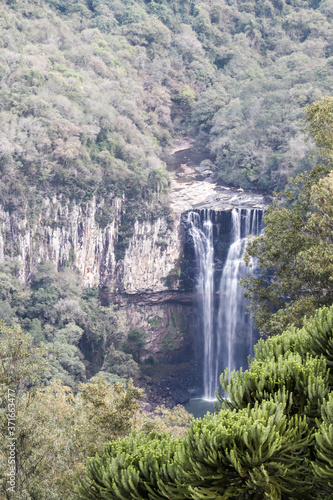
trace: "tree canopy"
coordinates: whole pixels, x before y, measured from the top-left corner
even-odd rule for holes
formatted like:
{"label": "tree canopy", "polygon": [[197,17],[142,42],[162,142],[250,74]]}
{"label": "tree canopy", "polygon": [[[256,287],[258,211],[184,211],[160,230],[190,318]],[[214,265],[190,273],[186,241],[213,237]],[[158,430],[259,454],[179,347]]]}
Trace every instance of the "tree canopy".
{"label": "tree canopy", "polygon": [[[157,407],[154,413],[148,414],[141,409],[140,400],[143,396],[143,390],[134,386],[131,380],[126,383],[118,382],[110,384],[103,375],[91,378],[89,382],[80,384],[75,392],[59,379],[54,379],[46,385],[42,382],[52,368],[52,359],[54,355],[47,345],[36,345],[31,335],[24,333],[18,325],[7,327],[1,321],[0,326],[0,492],[1,498],[20,500],[27,499],[74,500],[77,496],[74,491],[74,487],[84,475],[87,458],[103,452],[105,443],[118,438],[123,438],[135,429],[139,430],[145,435],[154,430],[161,433],[171,430],[175,436],[183,436],[191,416],[181,406],[171,410],[164,407]],[[8,417],[11,409],[15,407],[15,423],[14,427],[16,480],[15,493],[8,492],[8,447],[12,442],[8,426]]]}
{"label": "tree canopy", "polygon": [[304,140],[303,108],[331,90],[332,12],[330,1],[227,0],[223,2],[179,1],[108,0],[32,1],[5,1],[1,7],[2,24],[1,28],[0,83],[1,115],[0,127],[1,193],[2,201],[9,210],[30,208],[31,214],[39,210],[42,194],[58,194],[84,201],[95,194],[102,199],[125,193],[128,200],[154,202],[157,210],[162,208],[156,197],[153,172],[163,171],[162,148],[169,143],[173,135],[184,132],[195,137],[197,147],[215,157],[221,181],[242,186],[274,189],[284,187],[290,175],[310,167],[308,153],[312,146]]}
{"label": "tree canopy", "polygon": [[193,419],[186,437],[175,440],[169,435],[159,435],[155,433],[145,436],[136,433],[121,441],[115,441],[105,447],[104,454],[88,460],[87,475],[79,487],[79,498],[83,500],[163,499],[196,500],[205,498],[216,499],[258,499],[283,500],[327,498],[333,493],[332,438],[332,378],[330,372],[333,356],[333,306],[316,311],[314,318],[304,320],[302,329],[289,330],[266,340],[260,340],[248,370],[221,375],[221,383],[226,392],[218,395],[219,403],[218,412],[214,415],[207,414],[203,419]]}
{"label": "tree canopy", "polygon": [[292,182],[286,192],[279,195],[264,216],[265,228],[264,234],[252,240],[247,248],[248,255],[257,259],[262,273],[261,277],[249,277],[244,280],[248,295],[251,297],[253,310],[257,325],[263,333],[274,333],[283,331],[288,325],[294,324],[299,326],[304,315],[311,315],[319,306],[333,304],[333,290],[332,286],[333,266],[332,232],[333,196],[332,152],[333,148],[332,136],[333,98],[326,98],[312,104],[306,111],[308,127],[318,148],[321,163],[308,174],[301,175]]}

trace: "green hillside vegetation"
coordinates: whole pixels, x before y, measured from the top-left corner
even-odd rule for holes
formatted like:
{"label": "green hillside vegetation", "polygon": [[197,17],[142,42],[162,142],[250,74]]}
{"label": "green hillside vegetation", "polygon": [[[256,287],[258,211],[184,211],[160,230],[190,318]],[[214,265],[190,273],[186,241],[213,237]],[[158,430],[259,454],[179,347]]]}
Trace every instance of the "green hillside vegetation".
{"label": "green hillside vegetation", "polygon": [[257,325],[264,334],[280,333],[290,325],[301,325],[303,316],[313,314],[317,307],[333,304],[332,276],[333,272],[332,233],[333,207],[333,178],[332,174],[333,150],[332,130],[333,122],[333,99],[328,97],[314,103],[306,109],[307,122],[322,161],[308,175],[300,175],[289,185],[287,190],[279,195],[268,209],[264,217],[265,227],[265,234],[253,239],[248,248],[248,257],[256,257],[262,272],[262,277],[248,277],[243,280],[248,295],[251,299],[251,306]]}
{"label": "green hillside vegetation", "polygon": [[[283,187],[291,174],[309,168],[308,152],[312,145],[304,139],[303,107],[329,92],[332,86],[332,23],[333,9],[331,1],[277,0],[245,1],[171,2],[100,0],[49,0],[25,2],[7,0],[1,7],[0,97],[1,101],[1,201],[8,210],[30,207],[30,217],[38,209],[43,195],[56,193],[84,201],[95,195],[111,203],[112,196],[124,194],[138,211],[140,206],[147,213],[162,209],[158,195],[169,184],[161,157],[162,149],[174,135],[182,131],[195,137],[197,146],[216,156],[220,180],[242,186],[274,189]],[[103,223],[109,220],[106,212]]]}
{"label": "green hillside vegetation", "polygon": [[[152,203],[168,182],[163,165],[158,156],[159,142],[164,143],[171,134],[158,124],[154,114],[150,115],[146,100],[151,89],[146,89],[138,68],[139,52],[116,27],[117,22],[106,5],[96,5],[96,13],[77,2],[7,2],[1,8],[1,164],[1,200],[7,210],[29,207],[28,216],[38,211],[43,196],[57,194],[83,202],[95,195],[110,205],[114,196],[125,196],[138,208],[138,200],[147,199]],[[152,81],[157,93],[156,106],[169,97],[163,94],[158,98],[158,86]],[[108,212],[101,223],[108,223]],[[158,200],[153,209],[162,208]]]}
{"label": "green hillside vegetation", "polygon": [[53,354],[48,371],[44,375],[45,383],[60,379],[75,391],[79,383],[85,381],[100,372],[110,382],[120,382],[136,375],[138,371],[138,364],[133,358],[136,352],[133,342],[140,340],[141,331],[123,331],[118,323],[117,312],[114,308],[101,306],[97,287],[85,289],[81,286],[79,273],[67,266],[57,273],[54,264],[48,261],[40,264],[38,271],[34,274],[28,287],[24,286],[15,276],[17,265],[0,264],[0,319],[10,325],[20,324],[32,338],[35,344],[41,343]]}
{"label": "green hillside vegetation", "polygon": [[114,441],[105,447],[103,455],[89,459],[87,469],[87,477],[79,488],[79,498],[83,500],[164,499],[256,499],[283,500],[327,498],[333,493],[333,423],[333,390],[331,369],[333,357],[333,306],[317,311],[313,319],[305,320],[303,328],[285,332],[266,341],[261,340],[255,349],[255,355],[247,371],[232,372],[228,381],[228,370],[221,378],[221,383],[227,394],[227,400],[219,394],[220,410],[213,416],[208,414],[202,419],[192,420],[188,434],[183,438],[174,439],[169,435],[149,435],[133,434],[122,441]]}
{"label": "green hillside vegetation", "polygon": [[[79,385],[75,392],[60,380],[52,380],[46,387],[42,380],[54,369],[53,354],[47,343],[35,344],[31,335],[23,332],[18,325],[7,327],[4,323],[0,322],[0,429],[0,498],[18,500],[60,500],[77,498],[73,488],[85,471],[85,463],[87,458],[103,452],[104,443],[125,436],[136,428],[146,435],[153,430],[160,433],[171,431],[176,436],[184,435],[191,416],[180,405],[171,410],[164,407],[157,407],[155,412],[148,414],[141,409],[140,400],[143,395],[143,390],[135,387],[130,379],[127,383],[113,381],[112,386],[102,375],[91,378],[89,382]],[[16,466],[16,492],[13,496],[8,490],[7,476],[8,468],[8,446],[10,439],[8,428],[8,410],[12,392],[8,393],[8,388],[15,392],[14,404],[15,408]]]}

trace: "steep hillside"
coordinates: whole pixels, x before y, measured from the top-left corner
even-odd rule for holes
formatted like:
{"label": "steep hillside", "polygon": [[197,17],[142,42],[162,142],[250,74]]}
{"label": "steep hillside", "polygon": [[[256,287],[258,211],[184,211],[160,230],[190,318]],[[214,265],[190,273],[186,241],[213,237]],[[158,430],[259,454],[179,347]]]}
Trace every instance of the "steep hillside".
{"label": "steep hillside", "polygon": [[[168,184],[161,159],[161,148],[169,143],[172,135],[185,131],[196,138],[197,146],[216,156],[221,180],[238,185],[273,189],[283,187],[290,175],[309,166],[307,155],[310,145],[304,140],[302,119],[304,106],[330,91],[332,84],[332,26],[333,6],[331,0],[319,1],[284,0],[183,2],[159,2],[96,0],[52,0],[24,2],[8,0],[1,8],[1,178],[1,200],[11,210],[23,205],[27,199],[38,210],[42,194],[59,192],[78,200],[88,200],[94,192],[106,200],[110,194],[125,194],[130,199],[152,200]],[[104,225],[108,220],[107,207],[99,216]]]}

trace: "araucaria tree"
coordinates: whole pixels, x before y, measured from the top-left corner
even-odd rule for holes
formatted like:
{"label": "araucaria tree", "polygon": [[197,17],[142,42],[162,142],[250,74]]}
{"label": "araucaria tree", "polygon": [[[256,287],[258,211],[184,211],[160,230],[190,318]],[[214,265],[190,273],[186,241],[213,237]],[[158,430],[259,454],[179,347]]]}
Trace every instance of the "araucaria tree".
{"label": "araucaria tree", "polygon": [[202,419],[192,421],[188,434],[182,439],[172,439],[167,435],[152,434],[145,436],[134,434],[122,441],[116,441],[106,446],[102,457],[97,456],[88,461],[87,476],[79,488],[79,498],[83,500],[167,499],[180,500],[222,499],[249,500],[293,500],[322,499],[333,493],[333,447],[332,398],[333,382],[331,372],[333,357],[333,306],[319,309],[313,318],[304,320],[303,328],[297,329],[293,328],[266,340],[260,340],[255,349],[255,356],[248,370],[222,375],[221,382],[229,398],[219,396],[219,412],[213,416],[209,414]]}

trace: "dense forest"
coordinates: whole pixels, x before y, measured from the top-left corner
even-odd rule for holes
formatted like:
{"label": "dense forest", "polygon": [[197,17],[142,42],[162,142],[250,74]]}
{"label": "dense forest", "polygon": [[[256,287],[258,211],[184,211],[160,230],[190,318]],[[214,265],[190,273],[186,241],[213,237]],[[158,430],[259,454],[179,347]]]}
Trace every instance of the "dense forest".
{"label": "dense forest", "polygon": [[[27,283],[20,282],[15,248],[7,248],[4,261],[0,263],[0,498],[21,500],[100,499],[291,499],[333,498],[333,434],[332,365],[333,361],[332,220],[333,102],[331,98],[333,50],[333,0],[190,0],[152,1],[128,0],[6,0],[0,7],[0,208],[32,222],[37,218],[46,197],[84,204],[94,197],[101,202],[95,221],[103,228],[113,219],[113,198],[122,197],[126,207],[118,236],[118,256],[120,260],[135,221],[169,215],[168,188],[170,181],[164,160],[176,137],[192,138],[195,149],[213,161],[217,181],[227,185],[281,192],[265,215],[266,234],[254,239],[248,249],[248,258],[257,257],[265,277],[244,279],[257,326],[268,339],[260,341],[248,369],[220,376],[229,400],[220,395],[216,415],[195,420],[181,407],[159,407],[147,414],[140,403],[144,393],[131,382],[141,369],[139,355],[146,338],[140,328],[126,329],[114,306],[101,305],[98,287],[84,288],[71,259],[58,271],[51,261],[42,262]],[[16,403],[16,491],[8,491],[6,456],[10,442],[7,407]],[[15,401],[9,397],[9,390],[15,390]]]}
{"label": "dense forest", "polygon": [[32,214],[38,207],[42,194],[58,192],[79,200],[86,200],[95,193],[102,197],[124,193],[134,200],[140,198],[152,201],[154,191],[168,184],[160,154],[175,134],[182,131],[195,137],[197,147],[210,153],[216,159],[220,180],[235,185],[265,189],[283,188],[291,174],[308,169],[311,144],[304,135],[303,112],[305,106],[329,92],[332,85],[332,23],[333,9],[331,1],[280,0],[199,2],[185,1],[158,2],[97,0],[77,1],[47,0],[26,2],[7,1],[1,7],[1,173],[2,177],[1,194],[4,205],[12,210],[21,206],[28,200]]}

